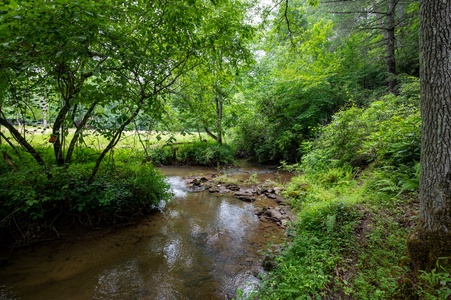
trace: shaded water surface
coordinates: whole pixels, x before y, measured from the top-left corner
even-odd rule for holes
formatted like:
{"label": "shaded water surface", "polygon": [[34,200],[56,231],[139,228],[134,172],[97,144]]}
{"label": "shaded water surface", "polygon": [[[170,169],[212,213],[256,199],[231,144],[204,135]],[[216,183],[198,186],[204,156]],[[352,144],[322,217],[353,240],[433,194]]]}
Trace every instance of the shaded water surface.
{"label": "shaded water surface", "polygon": [[[271,223],[260,221],[255,214],[255,207],[274,204],[267,200],[260,200],[252,204],[222,195],[212,195],[207,192],[191,193],[186,190],[180,176],[199,173],[214,173],[212,169],[163,168],[162,172],[166,174],[176,197],[160,211],[134,225],[77,241],[38,245],[9,254],[2,254],[0,274],[0,299],[228,299],[234,297],[237,288],[249,290],[257,283],[257,275],[261,270],[262,256],[259,250],[266,249],[267,243],[280,241],[283,235],[280,229]],[[276,179],[274,173],[252,169],[244,172],[230,170],[236,176],[244,176],[251,173],[256,173],[264,179]]]}

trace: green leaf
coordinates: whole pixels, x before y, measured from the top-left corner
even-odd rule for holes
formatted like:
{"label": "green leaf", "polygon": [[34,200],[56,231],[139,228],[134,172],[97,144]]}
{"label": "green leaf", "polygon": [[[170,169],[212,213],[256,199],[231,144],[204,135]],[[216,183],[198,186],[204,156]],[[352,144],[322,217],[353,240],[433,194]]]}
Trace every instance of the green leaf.
{"label": "green leaf", "polygon": [[10,2],[9,7],[13,9],[15,9],[19,8],[19,5],[15,2],[17,1],[12,0],[8,1]]}

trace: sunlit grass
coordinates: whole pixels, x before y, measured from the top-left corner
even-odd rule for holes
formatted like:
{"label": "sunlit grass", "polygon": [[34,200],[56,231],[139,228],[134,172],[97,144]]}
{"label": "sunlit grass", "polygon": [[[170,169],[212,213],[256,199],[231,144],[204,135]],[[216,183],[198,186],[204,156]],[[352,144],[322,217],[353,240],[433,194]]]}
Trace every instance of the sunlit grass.
{"label": "sunlit grass", "polygon": [[[107,154],[103,159],[102,164],[115,163],[119,161],[130,162],[151,162],[155,165],[170,165],[174,164],[187,165],[202,165],[215,166],[233,163],[234,157],[234,149],[226,144],[219,144],[204,133],[171,132],[151,131],[136,131],[122,131],[119,141]],[[95,162],[104,149],[108,146],[113,137],[90,130],[86,130],[78,137],[70,162],[86,164]],[[52,134],[50,128],[44,131],[38,127],[27,127],[24,133],[23,128],[18,128],[26,139],[48,163],[52,164],[56,161],[53,146],[50,140]],[[4,127],[3,134],[8,139],[8,143],[3,142],[4,145],[13,144],[14,151],[18,151],[26,152],[10,134]],[[63,155],[65,155],[74,136],[74,130],[70,129],[66,133],[62,143],[63,147]],[[10,147],[8,151],[13,151]]]}
{"label": "sunlit grass", "polygon": [[[186,143],[197,142],[201,140],[211,140],[206,133],[187,133],[173,132],[151,131],[136,131],[124,131],[121,136],[116,148],[132,148],[157,147],[173,143]],[[32,145],[40,147],[49,147],[52,145],[49,141],[52,133],[50,128],[45,130],[41,127],[37,126],[27,126],[24,131],[24,127],[17,127],[17,128],[27,140]],[[82,135],[82,139],[79,141],[79,145],[95,149],[95,150],[100,151],[108,145],[109,139],[95,131],[89,130],[85,130]],[[6,128],[1,127],[0,130],[15,146],[17,143]],[[74,134],[74,130],[70,129],[65,137],[66,143],[72,140]]]}

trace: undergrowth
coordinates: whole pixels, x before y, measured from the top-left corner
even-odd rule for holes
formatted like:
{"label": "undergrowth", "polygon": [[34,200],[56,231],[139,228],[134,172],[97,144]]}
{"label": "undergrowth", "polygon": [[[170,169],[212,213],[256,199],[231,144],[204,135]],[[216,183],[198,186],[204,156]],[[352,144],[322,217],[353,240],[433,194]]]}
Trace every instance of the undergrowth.
{"label": "undergrowth", "polygon": [[[381,193],[372,188],[372,179],[368,171],[366,182],[350,178],[347,169],[334,168],[311,176],[305,174],[294,179],[285,191],[285,196],[290,199],[298,218],[293,226],[294,236],[286,246],[283,254],[276,259],[277,266],[265,280],[260,295],[260,299],[390,299],[398,292],[398,280],[408,269],[405,238],[411,230],[416,217],[415,193],[399,195],[385,192]],[[343,174],[340,180],[330,174]],[[331,178],[337,183],[331,184]]]}
{"label": "undergrowth", "polygon": [[292,179],[284,191],[285,197],[289,200],[297,218],[288,232],[293,236],[286,243],[281,254],[275,258],[276,266],[264,279],[257,295],[258,299],[447,299],[451,296],[450,264],[440,264],[434,270],[414,275],[406,246],[406,237],[413,231],[418,215],[419,158],[420,152],[420,123],[418,93],[403,92],[418,89],[418,82],[414,81],[403,85],[399,96],[388,95],[374,102],[367,108],[351,107],[336,114],[330,124],[319,129],[317,140],[304,143],[304,155],[300,163],[288,167],[303,174]]}
{"label": "undergrowth", "polygon": [[234,150],[231,146],[224,144],[219,144],[215,142],[192,142],[194,143],[169,144],[153,149],[149,152],[149,156],[147,160],[151,161],[156,165],[189,165],[214,166],[232,164],[234,161]]}
{"label": "undergrowth", "polygon": [[93,162],[75,163],[69,166],[57,167],[50,164],[44,167],[35,165],[23,152],[20,157],[9,151],[10,164],[0,160],[0,236],[3,245],[16,245],[26,244],[47,235],[51,232],[58,233],[59,229],[65,226],[78,226],[91,228],[109,224],[123,223],[156,209],[160,202],[169,198],[168,186],[163,177],[151,164],[143,164],[130,161],[130,152],[118,152],[106,158],[107,162],[92,182],[88,179],[93,166]]}

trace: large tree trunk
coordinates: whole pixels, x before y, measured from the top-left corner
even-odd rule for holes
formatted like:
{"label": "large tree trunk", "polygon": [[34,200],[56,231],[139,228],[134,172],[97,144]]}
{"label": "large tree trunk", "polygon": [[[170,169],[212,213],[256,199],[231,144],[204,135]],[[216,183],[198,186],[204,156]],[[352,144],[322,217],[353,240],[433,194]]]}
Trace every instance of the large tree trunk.
{"label": "large tree trunk", "polygon": [[421,97],[422,134],[421,147],[420,210],[420,221],[416,231],[408,238],[408,248],[416,269],[428,269],[434,267],[438,257],[451,257],[451,79],[451,0],[440,1],[436,0],[423,0],[420,4],[420,63]]}

